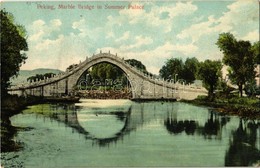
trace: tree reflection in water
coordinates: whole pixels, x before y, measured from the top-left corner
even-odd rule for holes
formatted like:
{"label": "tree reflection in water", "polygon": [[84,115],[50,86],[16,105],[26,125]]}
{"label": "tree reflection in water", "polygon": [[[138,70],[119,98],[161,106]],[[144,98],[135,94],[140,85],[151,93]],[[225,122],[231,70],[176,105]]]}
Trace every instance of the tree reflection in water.
{"label": "tree reflection in water", "polygon": [[226,152],[225,162],[225,166],[250,166],[256,164],[259,166],[260,162],[260,153],[259,149],[257,149],[256,145],[260,143],[258,139],[257,138],[257,131],[259,135],[260,122],[250,121],[243,121],[241,118],[238,128],[232,134],[230,141],[229,149]]}
{"label": "tree reflection in water", "polygon": [[229,117],[223,116],[222,117],[218,115],[214,112],[213,111],[209,111],[209,117],[205,123],[204,126],[200,126],[197,121],[193,120],[182,120],[178,121],[177,119],[177,115],[173,115],[174,117],[168,115],[167,119],[164,120],[164,125],[169,133],[172,134],[176,134],[180,133],[184,131],[188,135],[192,135],[195,133],[199,135],[203,135],[206,139],[211,139],[212,137],[213,136],[217,138],[221,138],[221,131],[223,126],[230,120]]}
{"label": "tree reflection in water", "polygon": [[[248,121],[241,119],[238,126],[237,130],[233,131],[230,139],[230,143],[229,148],[226,152],[225,159],[225,166],[250,166],[254,165],[259,166],[260,164],[260,151],[256,145],[260,146],[257,136],[260,132],[260,122],[252,120]],[[192,135],[195,133],[198,135],[203,135],[207,139],[212,139],[213,135],[217,139],[221,140],[222,130],[223,126],[227,124],[230,120],[230,117],[226,116],[221,116],[216,113],[212,111],[209,111],[209,117],[205,123],[204,126],[200,126],[197,121],[191,120],[177,121],[177,115],[174,115],[174,117],[168,115],[167,119],[164,120],[164,124],[168,132],[172,134],[176,135],[185,131],[187,135]]]}
{"label": "tree reflection in water", "polygon": [[212,139],[210,138],[215,137],[217,139],[221,139],[222,131],[221,133],[223,126],[225,126],[230,120],[231,119],[227,116],[221,116],[219,115],[215,112],[210,110],[209,113],[209,117],[206,122],[205,121],[204,127],[199,127],[198,129],[198,133],[203,135],[206,139]]}
{"label": "tree reflection in water", "polygon": [[195,131],[195,130],[198,125],[194,120],[190,120],[178,121],[176,119],[168,118],[164,121],[164,124],[167,130],[170,134],[177,134],[182,132],[185,131],[187,135],[193,135]]}

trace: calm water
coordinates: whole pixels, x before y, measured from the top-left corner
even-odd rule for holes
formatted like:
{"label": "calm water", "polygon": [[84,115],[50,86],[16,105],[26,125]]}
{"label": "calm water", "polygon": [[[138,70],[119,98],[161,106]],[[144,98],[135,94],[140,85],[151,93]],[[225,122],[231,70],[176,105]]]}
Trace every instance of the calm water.
{"label": "calm water", "polygon": [[81,100],[81,103],[73,104],[43,104],[31,106],[22,113],[11,118],[12,125],[22,127],[29,127],[23,131],[19,131],[15,138],[16,141],[23,143],[24,149],[18,152],[4,153],[2,157],[2,164],[5,166],[21,165],[27,167],[53,167],[122,166],[231,166],[251,166],[260,164],[260,120],[243,120],[238,117],[230,116],[221,116],[208,108],[200,107],[178,102],[160,102],[138,103],[127,100]]}

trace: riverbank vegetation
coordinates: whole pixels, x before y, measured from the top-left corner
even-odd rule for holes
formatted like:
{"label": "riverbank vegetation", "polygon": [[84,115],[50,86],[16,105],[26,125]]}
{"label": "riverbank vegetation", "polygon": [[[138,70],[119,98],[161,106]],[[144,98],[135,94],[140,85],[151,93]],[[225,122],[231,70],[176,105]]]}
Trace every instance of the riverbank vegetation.
{"label": "riverbank vegetation", "polygon": [[258,98],[240,97],[236,96],[231,98],[227,98],[222,96],[216,96],[213,101],[206,96],[199,96],[197,99],[193,100],[180,100],[183,102],[190,103],[195,105],[212,107],[216,109],[219,113],[230,115],[236,115],[245,118],[256,119],[260,119],[260,101]]}

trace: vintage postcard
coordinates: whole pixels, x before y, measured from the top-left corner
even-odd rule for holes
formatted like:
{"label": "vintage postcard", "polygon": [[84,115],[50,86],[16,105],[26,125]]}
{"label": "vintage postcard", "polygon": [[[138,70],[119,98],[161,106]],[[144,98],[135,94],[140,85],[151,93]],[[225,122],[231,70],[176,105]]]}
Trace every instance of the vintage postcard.
{"label": "vintage postcard", "polygon": [[54,1],[1,1],[1,167],[151,167],[210,167],[241,166],[260,167],[260,52],[259,31],[259,0],[171,0],[109,1]]}

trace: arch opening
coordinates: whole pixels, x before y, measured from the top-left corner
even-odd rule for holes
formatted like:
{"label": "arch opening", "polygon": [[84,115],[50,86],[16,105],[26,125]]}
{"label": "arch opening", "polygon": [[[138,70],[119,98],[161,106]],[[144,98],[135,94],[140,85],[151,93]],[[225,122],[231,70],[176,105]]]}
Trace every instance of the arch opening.
{"label": "arch opening", "polygon": [[85,98],[102,99],[131,99],[132,97],[131,80],[130,82],[129,77],[123,69],[116,65],[107,61],[103,61],[92,65],[92,66],[88,67],[84,72],[82,72],[80,76],[77,80],[75,88],[77,96]]}

